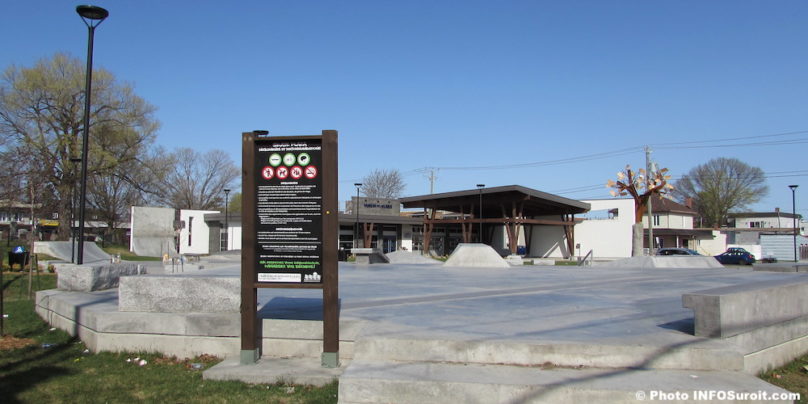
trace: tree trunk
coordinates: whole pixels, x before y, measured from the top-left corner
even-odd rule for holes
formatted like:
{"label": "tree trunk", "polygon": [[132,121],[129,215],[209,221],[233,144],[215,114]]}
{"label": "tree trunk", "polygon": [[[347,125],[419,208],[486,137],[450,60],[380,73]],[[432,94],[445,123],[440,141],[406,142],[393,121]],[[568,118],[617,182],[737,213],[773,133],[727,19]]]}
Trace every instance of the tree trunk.
{"label": "tree trunk", "polygon": [[632,257],[643,256],[643,223],[635,223],[632,227]]}

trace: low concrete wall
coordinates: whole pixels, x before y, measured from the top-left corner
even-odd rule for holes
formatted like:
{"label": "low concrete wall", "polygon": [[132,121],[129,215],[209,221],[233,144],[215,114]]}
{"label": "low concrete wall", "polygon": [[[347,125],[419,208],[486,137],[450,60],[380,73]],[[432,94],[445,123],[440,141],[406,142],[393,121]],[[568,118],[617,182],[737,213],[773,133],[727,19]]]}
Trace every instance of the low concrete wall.
{"label": "low concrete wall", "polygon": [[808,272],[808,264],[801,264],[791,262],[793,263],[756,263],[752,266],[754,271],[779,272]]}
{"label": "low concrete wall", "polygon": [[75,291],[83,291],[87,292],[108,289],[117,287],[122,276],[133,275],[137,275],[145,273],[145,268],[141,265],[130,263],[105,264],[87,265],[63,264],[54,264],[57,275],[57,288],[62,290]]}
{"label": "low concrete wall", "polygon": [[200,276],[184,277],[165,275],[146,275],[135,277],[125,277],[121,279],[119,290],[119,311],[132,312],[184,313],[240,313],[240,279],[236,276]]}
{"label": "low concrete wall", "polygon": [[388,263],[391,261],[380,250],[369,248],[354,248],[350,250],[356,257],[356,264],[364,264],[362,265],[373,264]]}
{"label": "low concrete wall", "polygon": [[683,307],[693,309],[695,313],[695,336],[725,338],[780,323],[808,316],[808,277],[797,280],[793,278],[711,289],[682,295]]}

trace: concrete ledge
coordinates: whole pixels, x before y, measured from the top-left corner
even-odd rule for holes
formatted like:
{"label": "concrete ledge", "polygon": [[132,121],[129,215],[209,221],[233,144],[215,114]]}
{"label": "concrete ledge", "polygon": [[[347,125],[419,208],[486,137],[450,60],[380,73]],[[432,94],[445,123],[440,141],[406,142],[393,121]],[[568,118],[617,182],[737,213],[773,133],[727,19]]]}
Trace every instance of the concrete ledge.
{"label": "concrete ledge", "polygon": [[296,384],[323,386],[336,380],[342,372],[344,368],[325,368],[321,366],[319,360],[310,358],[302,359],[259,359],[256,364],[248,365],[240,365],[238,358],[232,358],[224,361],[207,370],[203,374],[203,380],[238,380],[246,383],[257,384],[292,383]]}
{"label": "concrete ledge", "polygon": [[695,336],[725,338],[768,326],[796,319],[808,315],[808,277],[798,279],[785,279],[711,289],[682,295],[683,307],[693,309],[695,314]]}
{"label": "concrete ledge", "polygon": [[[694,395],[696,391],[727,391],[739,394],[788,394],[787,390],[767,383],[751,375],[741,373],[667,370],[581,369],[518,367],[464,364],[361,362],[353,361],[340,378],[339,387],[339,403],[442,403],[447,402],[470,403],[627,403],[636,404],[644,401],[661,402],[657,397],[644,395],[653,392],[680,392],[689,395],[689,399],[670,399],[676,402],[722,402],[715,398],[700,399]],[[739,400],[735,402],[765,402],[762,400]],[[790,399],[770,402],[792,402]]]}
{"label": "concrete ledge", "polygon": [[756,263],[752,266],[754,271],[779,272],[808,272],[808,264],[792,263]]}
{"label": "concrete ledge", "polygon": [[236,276],[202,276],[188,277],[149,275],[135,277],[125,277],[121,279],[119,290],[119,311],[130,312],[188,313],[240,313],[240,279]]}
{"label": "concrete ledge", "polygon": [[106,263],[104,264],[85,265],[63,264],[54,264],[57,275],[57,287],[62,290],[75,291],[94,291],[108,289],[117,287],[122,276],[135,275],[145,273],[144,269],[141,265],[130,263]]}
{"label": "concrete ledge", "polygon": [[[88,293],[59,291],[54,289],[36,292],[36,313],[51,325],[78,337],[94,352],[148,351],[185,358],[207,353],[221,357],[238,357],[240,345],[240,313],[185,313],[117,312],[117,295],[114,290]],[[261,343],[263,358],[306,358],[319,361],[323,349],[321,321],[262,319],[263,336]],[[352,359],[354,348],[354,338],[363,324],[360,320],[342,319],[340,323],[340,360]]]}
{"label": "concrete ledge", "polygon": [[407,339],[375,337],[371,339],[360,339],[355,343],[353,356],[356,360],[386,362],[458,363],[488,365],[494,364],[532,367],[550,364],[563,367],[677,369],[739,371],[744,370],[743,353],[730,349],[717,347],[709,340],[696,341],[685,345],[674,344],[670,346],[632,345],[612,345],[589,343],[506,341],[489,340],[479,341],[462,341],[431,339]]}
{"label": "concrete ledge", "polygon": [[356,256],[356,264],[364,265],[373,264],[386,263],[390,263],[390,259],[377,249],[367,248],[353,248],[350,252]]}

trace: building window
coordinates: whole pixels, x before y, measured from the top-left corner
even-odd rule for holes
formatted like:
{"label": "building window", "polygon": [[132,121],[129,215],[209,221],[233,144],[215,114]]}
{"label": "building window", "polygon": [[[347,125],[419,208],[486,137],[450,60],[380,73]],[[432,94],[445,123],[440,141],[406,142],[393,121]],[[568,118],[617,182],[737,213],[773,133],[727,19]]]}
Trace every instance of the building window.
{"label": "building window", "polygon": [[189,217],[188,224],[188,245],[190,248],[192,241],[192,225],[193,217]]}
{"label": "building window", "polygon": [[655,226],[659,226],[660,224],[660,215],[653,215],[653,225]]}

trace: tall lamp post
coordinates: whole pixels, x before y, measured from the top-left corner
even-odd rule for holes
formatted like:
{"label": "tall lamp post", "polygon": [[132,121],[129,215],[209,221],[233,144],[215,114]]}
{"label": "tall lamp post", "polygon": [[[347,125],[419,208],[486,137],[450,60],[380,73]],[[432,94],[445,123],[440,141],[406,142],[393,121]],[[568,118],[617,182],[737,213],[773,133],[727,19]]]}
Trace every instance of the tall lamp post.
{"label": "tall lamp post", "polygon": [[483,244],[483,234],[482,230],[483,224],[482,220],[483,216],[482,193],[483,189],[485,186],[485,184],[477,184],[476,186],[478,187],[479,191],[479,217],[480,221],[479,226],[479,242]]}
{"label": "tall lamp post", "polygon": [[94,33],[95,29],[109,14],[107,10],[101,7],[85,5],[76,6],[76,11],[80,16],[88,28],[88,47],[85,88],[85,103],[83,121],[82,154],[81,161],[82,166],[81,173],[80,191],[79,214],[79,237],[76,263],[80,265],[83,264],[83,252],[85,221],[86,187],[87,177],[89,133],[89,125],[91,98],[92,64]]}
{"label": "tall lamp post", "polygon": [[797,243],[796,241],[798,229],[797,222],[796,210],[795,195],[795,191],[798,185],[788,185],[792,192],[792,199],[793,221],[793,231],[794,229],[793,237],[794,259],[795,262],[798,262],[797,247]]}
{"label": "tall lamp post", "polygon": [[356,213],[356,217],[354,229],[354,248],[358,248],[357,240],[359,235],[359,195],[360,187],[364,184],[360,183],[355,183],[357,193],[355,202],[353,207]]}
{"label": "tall lamp post", "polygon": [[[76,247],[75,211],[76,202],[75,200],[76,192],[75,188],[76,188],[75,178],[74,177],[71,189],[70,220],[71,253],[71,263],[75,263]],[[81,158],[70,158],[71,163],[77,164],[81,162]]]}
{"label": "tall lamp post", "polygon": [[224,189],[225,197],[225,229],[224,233],[225,239],[225,246],[224,251],[229,251],[229,226],[228,207],[229,195],[230,189],[226,188]]}

